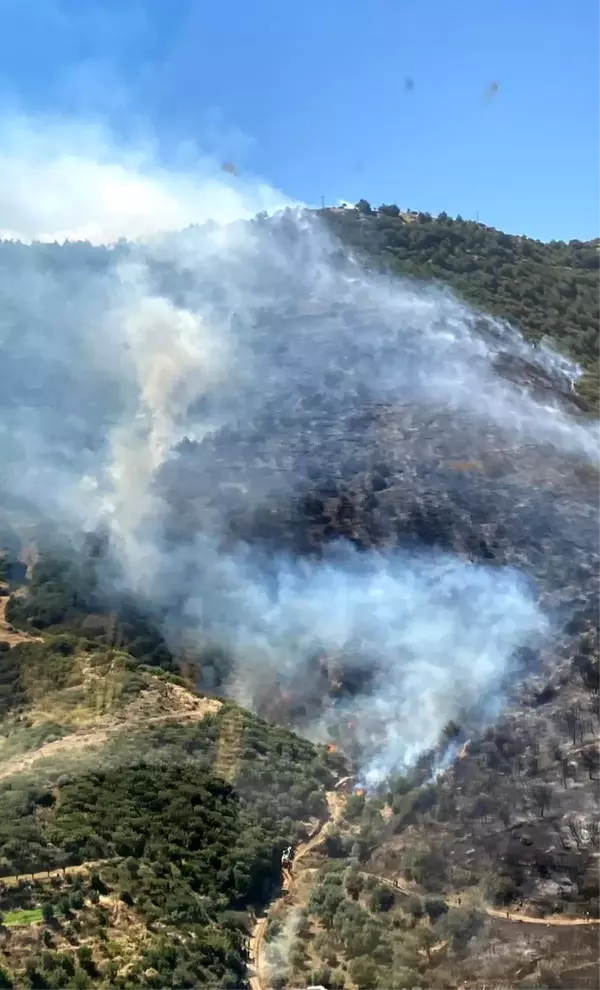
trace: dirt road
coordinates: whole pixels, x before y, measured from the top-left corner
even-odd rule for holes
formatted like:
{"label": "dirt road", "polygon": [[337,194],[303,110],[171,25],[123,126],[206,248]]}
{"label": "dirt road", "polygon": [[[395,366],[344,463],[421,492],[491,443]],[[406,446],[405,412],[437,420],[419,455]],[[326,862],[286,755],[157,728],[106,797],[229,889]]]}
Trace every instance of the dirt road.
{"label": "dirt road", "polygon": [[[129,723],[125,719],[109,721],[83,731],[75,731],[59,739],[42,744],[38,749],[10,757],[3,761],[0,754],[0,780],[26,771],[38,761],[44,759],[50,759],[66,755],[70,759],[87,751],[99,749],[113,736],[137,723],[132,719]],[[193,709],[185,711],[174,711],[156,716],[143,717],[144,728],[175,720],[178,723],[202,720],[206,715],[217,712],[223,704],[219,700],[208,698],[199,698]]]}
{"label": "dirt road", "polygon": [[4,876],[0,876],[0,889],[3,886],[14,886],[20,882],[25,881],[45,881],[55,877],[68,877],[82,873],[86,873],[104,864],[111,862],[113,863],[119,861],[116,859],[107,860],[87,861],[81,864],[71,866],[33,873],[25,873],[18,875]]}
{"label": "dirt road", "polygon": [[249,980],[250,990],[262,990],[266,985],[262,962],[262,945],[268,919],[268,913],[257,919],[249,944],[249,958],[248,962],[249,968],[254,971]]}
{"label": "dirt road", "polygon": [[[269,973],[264,957],[264,937],[270,915],[287,900],[292,907],[294,882],[294,874],[300,861],[321,844],[329,831],[342,817],[347,798],[346,794],[337,789],[326,794],[330,817],[322,822],[313,836],[298,847],[290,872],[283,872],[283,894],[270,904],[264,915],[257,919],[250,941],[249,954],[249,965],[251,970],[250,985],[251,990],[269,990]],[[600,924],[600,919],[556,917],[540,918],[500,910],[486,906],[485,911],[491,917],[521,923],[535,924],[539,926],[578,926]],[[395,880],[365,871],[360,871],[360,875],[391,887],[400,893],[407,896],[418,892],[399,879]],[[447,902],[456,904],[458,899],[452,898]]]}
{"label": "dirt road", "polygon": [[257,918],[249,943],[250,990],[269,990],[269,974],[264,955],[264,937],[269,918],[282,903],[290,901],[293,895],[294,877],[298,864],[312,851],[321,844],[328,832],[342,816],[347,796],[335,790],[326,793],[329,817],[323,821],[315,832],[308,840],[297,847],[291,869],[283,872],[281,896],[271,903],[264,914]]}
{"label": "dirt road", "polygon": [[392,887],[401,893],[407,895],[418,893],[417,891],[409,887],[402,881],[398,880],[394,880],[364,871],[359,871],[361,876],[374,879],[381,883]]}
{"label": "dirt road", "polygon": [[600,918],[573,918],[565,916],[556,916],[536,917],[509,911],[509,912],[489,907],[485,907],[486,912],[489,916],[500,919],[520,923],[533,924],[541,926],[557,926],[566,927],[573,926],[596,925],[600,924]]}

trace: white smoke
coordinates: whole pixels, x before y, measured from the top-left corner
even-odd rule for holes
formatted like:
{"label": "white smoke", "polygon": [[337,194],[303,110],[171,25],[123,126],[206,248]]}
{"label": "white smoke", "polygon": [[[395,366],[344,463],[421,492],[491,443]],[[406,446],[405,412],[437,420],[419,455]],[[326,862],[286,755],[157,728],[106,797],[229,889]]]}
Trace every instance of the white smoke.
{"label": "white smoke", "polygon": [[302,908],[293,908],[286,917],[281,931],[275,938],[265,943],[264,955],[271,980],[276,980],[284,976],[289,969],[290,955],[295,943],[302,924]]}
{"label": "white smoke", "polygon": [[228,181],[218,162],[199,154],[190,162],[188,154],[185,169],[172,170],[159,163],[151,143],[124,148],[118,145],[108,130],[101,125],[59,118],[11,116],[0,119],[0,237],[25,241],[44,241],[87,240],[94,244],[110,243],[122,238],[137,239],[212,220],[224,223],[250,218],[260,211],[271,212],[288,204],[289,200],[264,183],[237,178]]}
{"label": "white smoke", "polygon": [[[98,513],[109,520],[111,532],[128,567],[128,572],[134,586],[141,558],[147,568],[156,532],[162,520],[162,502],[152,491],[154,478],[176,443],[184,439],[187,409],[197,396],[219,388],[226,370],[226,341],[213,335],[200,315],[176,306],[164,296],[154,296],[145,282],[144,266],[124,263],[119,269],[120,284],[124,291],[124,304],[108,312],[104,322],[108,334],[115,327],[120,328],[117,340],[125,349],[122,359],[126,388],[131,390],[131,404],[126,413],[108,434],[108,456],[103,498]],[[150,534],[147,540],[140,537],[141,529]]]}
{"label": "white smoke", "polygon": [[[161,170],[145,155],[124,154],[95,133],[62,126],[41,126],[39,139],[17,126],[0,161],[6,229],[30,239],[81,236],[97,241],[144,235],[209,217],[214,222],[131,247],[0,245],[1,341],[6,359],[0,372],[4,485],[10,497],[23,500],[64,532],[100,524],[108,525],[130,585],[157,606],[171,645],[215,643],[232,653],[235,665],[228,690],[258,710],[279,683],[311,702],[311,662],[315,654],[351,651],[374,665],[368,689],[325,711],[318,707],[307,730],[318,736],[353,718],[371,784],[433,745],[447,721],[470,709],[485,713],[497,701],[518,650],[537,643],[547,627],[531,591],[514,570],[488,569],[451,557],[415,551],[356,554],[345,548],[321,562],[302,563],[289,554],[230,546],[228,492],[236,488],[247,512],[310,490],[313,471],[338,479],[357,442],[352,420],[362,407],[411,408],[412,418],[401,435],[381,440],[381,452],[401,475],[417,446],[424,459],[432,447],[431,421],[442,439],[476,453],[491,435],[510,449],[528,448],[597,461],[597,434],[554,401],[540,402],[527,387],[509,383],[493,370],[498,352],[522,358],[560,379],[563,371],[495,320],[481,334],[479,318],[447,293],[368,274],[304,211],[243,223],[255,210],[283,201],[259,184],[236,192],[226,179],[195,180]],[[183,492],[174,446],[187,437],[199,442],[196,488]],[[176,542],[164,538],[178,498],[200,508]],[[594,512],[583,526],[560,518],[576,555],[585,554]],[[541,492],[537,519],[555,519]],[[504,494],[518,517],[522,492]]]}
{"label": "white smoke", "polygon": [[197,598],[191,595],[185,611],[193,626],[209,630],[213,639],[229,649],[238,662],[228,690],[245,706],[261,710],[276,685],[289,685],[310,697],[310,681],[315,675],[309,662],[316,654],[339,655],[353,645],[359,652],[359,661],[368,657],[374,672],[367,691],[330,707],[308,730],[314,739],[327,742],[330,732],[351,720],[363,757],[364,782],[369,786],[382,782],[393,770],[410,767],[422,752],[435,747],[445,724],[477,708],[482,718],[495,713],[493,707],[519,648],[537,646],[549,626],[522,577],[510,568],[501,571],[471,565],[449,555],[397,552],[359,554],[345,546],[320,563],[282,558],[268,577],[253,557],[211,555],[207,546],[197,545],[197,554],[206,561],[206,579]]}

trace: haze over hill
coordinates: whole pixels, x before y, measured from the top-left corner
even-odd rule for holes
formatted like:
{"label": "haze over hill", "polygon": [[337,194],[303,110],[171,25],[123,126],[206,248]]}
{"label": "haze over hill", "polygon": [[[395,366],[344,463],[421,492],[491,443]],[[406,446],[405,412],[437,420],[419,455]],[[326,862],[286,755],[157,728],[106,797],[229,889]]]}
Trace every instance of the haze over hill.
{"label": "haze over hill", "polygon": [[[598,428],[579,413],[572,388],[580,373],[575,363],[529,344],[509,325],[471,310],[444,289],[371,272],[353,258],[314,212],[289,210],[269,218],[195,227],[135,245],[1,245],[4,353],[2,380],[4,483],[16,522],[25,510],[68,544],[99,527],[108,533],[111,564],[99,574],[105,595],[132,591],[153,613],[173,654],[198,657],[200,684],[219,687],[259,712],[276,714],[319,740],[346,733],[369,781],[376,782],[436,744],[449,719],[479,724],[498,710],[515,664],[534,656],[571,614],[583,580],[590,595],[597,564],[597,497],[586,467],[597,463]],[[301,517],[308,515],[324,535],[307,541]],[[542,596],[564,592],[561,609],[545,606]],[[336,518],[327,519],[327,499],[334,499]]]}
{"label": "haze over hill", "polygon": [[[4,817],[0,829],[0,982],[20,986],[244,986],[263,987],[259,942],[265,931],[276,982],[336,986],[480,986],[482,973],[469,969],[468,950],[492,985],[518,984],[523,967],[554,954],[566,972],[589,961],[591,938],[534,948],[487,921],[500,906],[526,900],[531,910],[572,911],[583,925],[598,900],[593,878],[598,668],[598,426],[593,417],[597,347],[597,252],[595,244],[544,245],[443,216],[401,215],[397,208],[312,211],[294,206],[259,182],[234,180],[211,162],[165,175],[148,153],[125,156],[97,131],[21,123],[4,143],[3,227],[24,241],[0,241],[0,371],[1,541],[9,550],[0,560],[0,788]],[[302,861],[323,869],[287,879],[290,911],[279,898],[281,849],[298,842]],[[388,887],[360,893],[370,874],[383,875]],[[390,875],[402,877],[403,895],[392,893]],[[259,911],[273,899],[267,927]]]}

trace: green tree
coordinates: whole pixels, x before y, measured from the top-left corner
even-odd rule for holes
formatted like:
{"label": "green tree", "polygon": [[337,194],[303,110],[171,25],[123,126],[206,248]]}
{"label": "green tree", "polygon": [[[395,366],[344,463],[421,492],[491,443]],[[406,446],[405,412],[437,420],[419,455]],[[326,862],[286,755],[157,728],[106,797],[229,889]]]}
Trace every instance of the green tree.
{"label": "green tree", "polygon": [[362,990],[375,990],[378,985],[378,979],[377,968],[373,961],[367,956],[360,956],[351,960],[348,968],[350,977],[353,983]]}
{"label": "green tree", "polygon": [[469,942],[482,928],[484,921],[484,917],[480,911],[470,908],[451,907],[435,927],[442,937],[450,938],[453,950],[458,953],[465,952]]}
{"label": "green tree", "polygon": [[378,209],[378,213],[384,216],[394,217],[395,218],[399,216],[400,212],[399,207],[395,204],[391,204],[387,205],[383,204]]}
{"label": "green tree", "polygon": [[394,890],[389,886],[384,884],[380,884],[375,887],[370,896],[369,901],[369,907],[372,912],[387,912],[394,906],[395,900],[395,895]]}
{"label": "green tree", "polygon": [[355,901],[357,900],[364,886],[364,881],[361,874],[358,870],[352,869],[347,872],[345,879],[345,888],[348,895]]}
{"label": "green tree", "polygon": [[424,908],[431,922],[434,923],[448,911],[448,906],[444,898],[437,896],[427,896],[424,901]]}
{"label": "green tree", "polygon": [[87,945],[83,945],[78,947],[76,954],[79,965],[84,972],[91,976],[96,975],[97,970],[93,958],[91,948]]}

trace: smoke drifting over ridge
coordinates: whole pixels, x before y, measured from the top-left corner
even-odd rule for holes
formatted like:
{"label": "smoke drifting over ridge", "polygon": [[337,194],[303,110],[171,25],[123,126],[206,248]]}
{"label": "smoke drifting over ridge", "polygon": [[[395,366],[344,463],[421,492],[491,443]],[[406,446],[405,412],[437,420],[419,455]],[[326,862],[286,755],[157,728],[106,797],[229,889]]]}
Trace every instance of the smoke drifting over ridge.
{"label": "smoke drifting over ridge", "polygon": [[[3,361],[1,376],[3,484],[7,495],[69,536],[97,526],[107,527],[126,585],[152,604],[174,652],[217,647],[232,658],[225,690],[260,713],[286,716],[308,734],[323,739],[351,723],[366,782],[375,783],[434,744],[449,719],[491,717],[526,647],[535,648],[549,631],[549,620],[535,598],[556,588],[555,560],[571,580],[592,580],[597,558],[598,505],[584,485],[563,486],[563,474],[597,458],[597,434],[569,410],[569,395],[576,368],[548,352],[531,348],[512,329],[470,311],[446,292],[368,273],[305,211],[246,221],[246,207],[240,202],[237,221],[195,227],[139,244],[113,247],[0,245]],[[305,537],[315,519],[326,535],[326,547]],[[204,665],[205,684],[215,684],[209,663]],[[457,472],[455,462],[470,462],[476,469]]]}
{"label": "smoke drifting over ridge", "polygon": [[212,219],[224,223],[253,216],[260,210],[272,211],[290,204],[290,200],[264,183],[244,178],[228,181],[219,164],[212,159],[184,148],[180,153],[181,167],[175,168],[159,164],[151,139],[123,148],[102,124],[70,119],[8,115],[0,113],[0,237],[42,241],[87,240],[95,244],[111,243],[122,237],[137,239]]}

